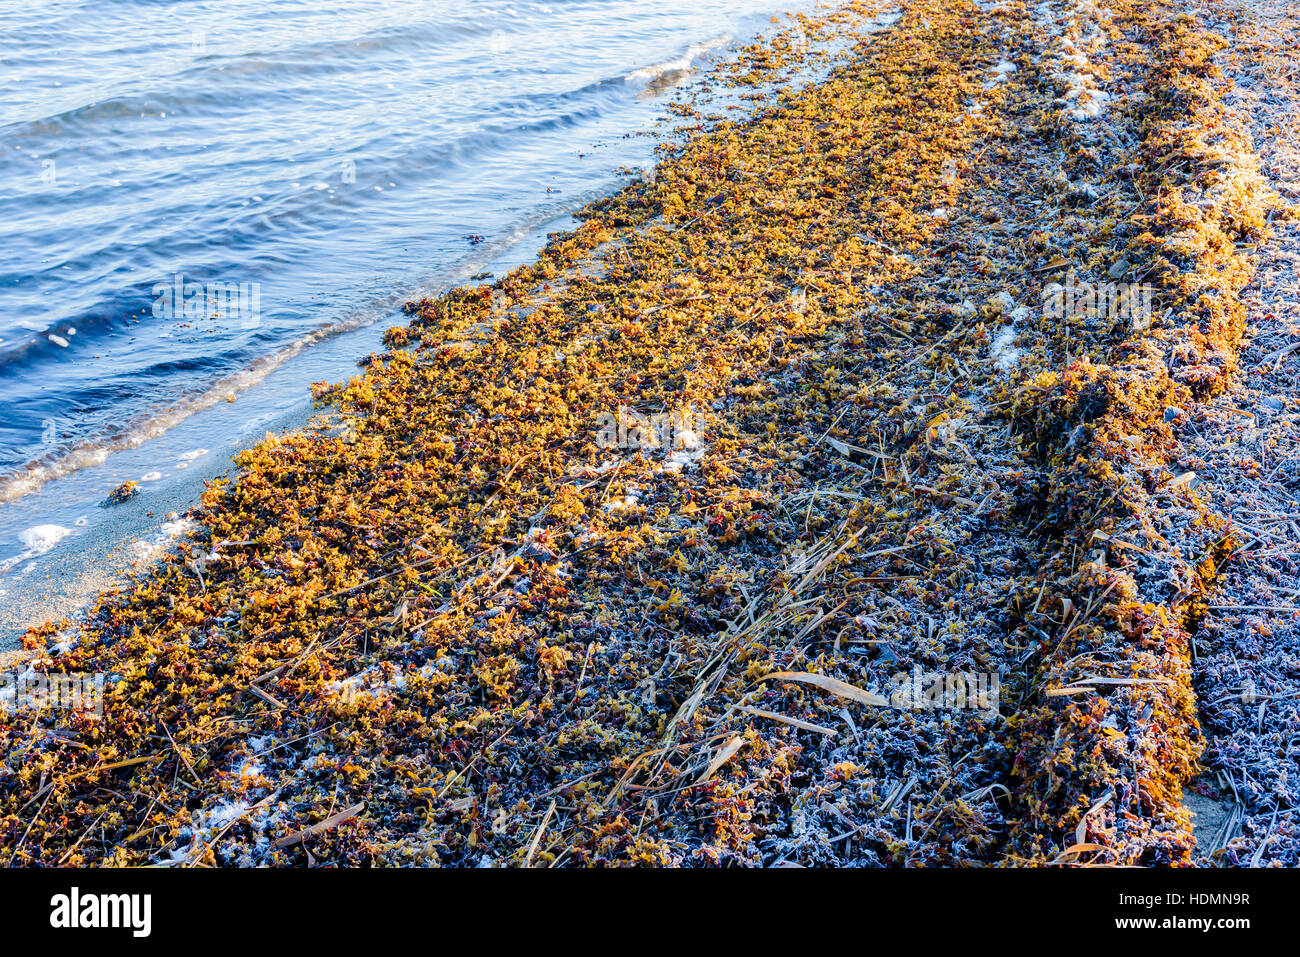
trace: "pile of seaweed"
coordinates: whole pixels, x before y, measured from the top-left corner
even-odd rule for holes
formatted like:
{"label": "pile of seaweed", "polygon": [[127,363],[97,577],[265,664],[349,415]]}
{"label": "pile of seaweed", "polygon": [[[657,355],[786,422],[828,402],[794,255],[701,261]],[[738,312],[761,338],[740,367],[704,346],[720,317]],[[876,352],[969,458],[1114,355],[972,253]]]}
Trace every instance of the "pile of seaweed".
{"label": "pile of seaweed", "polygon": [[1195,771],[1201,743],[1192,684],[1190,633],[1199,628],[1218,563],[1236,547],[1225,520],[1205,504],[1189,473],[1176,471],[1175,424],[1188,410],[1231,384],[1245,321],[1239,294],[1254,276],[1254,245],[1266,238],[1268,212],[1276,206],[1248,139],[1225,118],[1224,84],[1211,60],[1223,43],[1188,16],[1120,4],[1116,13],[1131,18],[1140,40],[1156,56],[1139,103],[1137,166],[1129,172],[1143,201],[1132,220],[1142,228],[1129,241],[1122,272],[1156,284],[1158,308],[1151,324],[1124,338],[1102,362],[1086,358],[1038,378],[1017,402],[1050,465],[1045,520],[1058,526],[1061,544],[1044,598],[1055,611],[1033,662],[1037,692],[1012,722],[1020,738],[1016,774],[1029,811],[1018,823],[1012,853],[1035,857],[1051,855],[1053,834],[1074,836],[1059,858],[1073,862],[1139,864],[1190,863],[1193,842],[1180,791]]}
{"label": "pile of seaweed", "polygon": [[[1206,36],[1159,1],[1131,0],[1107,8],[914,0],[901,11],[865,1],[798,18],[733,57],[677,106],[654,174],[589,207],[531,263],[496,281],[421,302],[351,382],[315,387],[324,414],[314,428],[268,439],[239,457],[237,477],[208,487],[193,540],[78,623],[51,624],[28,634],[32,668],[107,675],[103,715],[0,713],[0,842],[14,864],[773,864],[922,865],[1185,861],[1188,826],[1175,805],[1198,748],[1184,646],[1219,548],[1215,520],[1171,474],[1166,408],[1220,389],[1232,370],[1250,261],[1239,242],[1261,235],[1264,202],[1245,147],[1220,131]],[[1118,271],[1160,284],[1160,319],[1144,330],[1094,315],[1051,320],[1038,309],[1044,281],[1069,266],[1088,273]],[[1002,702],[930,709],[893,696],[897,675],[984,675]],[[1204,525],[1208,554],[1191,560],[1162,545],[1162,527],[1189,520]],[[711,98],[742,90],[745,110]]]}
{"label": "pile of seaweed", "polygon": [[[1294,216],[1274,218],[1275,237],[1260,253],[1259,276],[1242,298],[1249,310],[1247,336],[1239,357],[1241,384],[1177,418],[1181,469],[1196,473],[1204,499],[1229,521],[1237,546],[1218,566],[1219,575],[1195,640],[1195,684],[1206,746],[1197,780],[1198,860],[1238,866],[1296,866],[1300,861],[1296,811],[1300,804],[1294,734],[1300,715],[1300,616],[1295,599],[1300,555],[1300,401],[1296,342],[1300,332],[1300,230]],[[1294,201],[1300,194],[1300,145],[1292,134],[1300,109],[1300,80],[1295,71],[1300,11],[1283,2],[1249,0],[1206,10],[1207,26],[1232,41],[1215,58],[1235,80],[1231,107],[1258,146],[1263,169],[1282,195]]]}

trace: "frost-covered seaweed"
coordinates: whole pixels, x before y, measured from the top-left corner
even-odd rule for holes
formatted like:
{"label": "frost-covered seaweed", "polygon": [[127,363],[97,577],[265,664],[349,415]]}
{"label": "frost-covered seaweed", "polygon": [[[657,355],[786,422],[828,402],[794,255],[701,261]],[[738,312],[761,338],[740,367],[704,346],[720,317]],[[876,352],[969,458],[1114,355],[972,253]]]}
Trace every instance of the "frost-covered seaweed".
{"label": "frost-covered seaweed", "polygon": [[[1198,401],[1229,381],[1242,328],[1240,293],[1266,204],[1245,144],[1219,134],[1206,35],[1159,3],[992,5],[915,0],[898,16],[885,4],[851,3],[820,17],[801,17],[725,62],[707,82],[746,99],[746,111],[697,91],[680,101],[655,174],[584,210],[580,228],[555,236],[537,260],[496,282],[421,302],[351,382],[316,388],[325,412],[318,428],[269,439],[240,456],[238,477],[208,489],[195,538],[155,572],[104,600],[74,636],[54,624],[28,634],[33,666],[108,674],[104,717],[18,714],[0,723],[0,843],[14,863],[755,864],[926,865],[1186,861],[1190,835],[1177,798],[1198,752],[1186,643],[1224,544],[1218,520],[1169,469],[1174,441],[1165,409]],[[1143,330],[1092,311],[1061,319],[1040,310],[1043,286],[1069,269],[1159,283],[1160,317]],[[916,707],[897,675],[981,675],[1001,707]],[[628,408],[643,421],[691,423],[660,443],[601,426]],[[1193,561],[1166,546],[1161,530],[1188,522],[1203,530],[1207,553]],[[1048,22],[1087,42],[1087,63],[1062,73],[1060,36]]]}

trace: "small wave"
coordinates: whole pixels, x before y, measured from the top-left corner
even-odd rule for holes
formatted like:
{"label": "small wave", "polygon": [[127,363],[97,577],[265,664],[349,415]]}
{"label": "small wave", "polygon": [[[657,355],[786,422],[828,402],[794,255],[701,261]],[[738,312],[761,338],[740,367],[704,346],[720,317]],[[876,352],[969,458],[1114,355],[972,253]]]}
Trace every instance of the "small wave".
{"label": "small wave", "polygon": [[651,65],[634,70],[625,75],[624,81],[631,83],[643,83],[651,87],[676,84],[687,75],[698,60],[706,54],[725,46],[732,39],[726,35],[692,44],[683,55],[675,59]]}
{"label": "small wave", "polygon": [[[0,338],[0,405],[14,404],[0,431],[0,503],[12,502],[83,469],[92,476],[204,410],[219,411],[229,395],[251,389],[315,343],[377,322],[396,321],[372,283],[333,281],[313,264],[355,256],[358,277],[384,272],[385,291],[403,285],[401,303],[424,273],[431,289],[502,265],[501,253],[534,227],[580,206],[585,185],[600,179],[597,196],[612,186],[609,168],[555,161],[561,154],[642,161],[641,143],[625,135],[650,114],[642,100],[690,80],[696,66],[750,30],[735,9],[753,7],[755,18],[770,15],[765,2],[635,0],[607,16],[526,0],[518,13],[484,15],[481,5],[437,5],[431,14],[346,15],[328,29],[307,29],[273,0],[266,15],[281,26],[264,32],[201,21],[197,50],[189,27],[104,52],[98,30],[79,35],[68,85],[38,92],[23,72],[22,96],[0,111],[0,137],[12,137],[32,170],[0,181],[0,202],[12,216],[2,238],[17,266],[0,268],[0,281],[15,298]],[[147,278],[182,271],[188,275],[266,280],[287,307],[265,331],[209,346],[198,324],[163,325],[148,318]],[[127,69],[140,50],[158,47],[162,58],[141,71]],[[470,230],[490,237],[466,258],[456,238]],[[314,314],[307,300],[333,294],[330,314]],[[55,422],[59,433],[35,443],[36,423]],[[165,469],[201,468],[183,453]],[[357,307],[340,323],[311,327],[342,315],[338,302]],[[136,465],[121,477],[138,478],[152,466]],[[372,247],[392,251],[392,260],[369,256]],[[590,38],[569,27],[576,22],[592,25]],[[57,219],[45,214],[54,198],[62,213]],[[180,451],[212,438],[200,433]],[[315,16],[318,5],[291,0]],[[535,187],[548,187],[544,206]],[[33,71],[45,57],[30,54]]]}
{"label": "small wave", "polygon": [[46,553],[71,533],[70,529],[54,524],[44,524],[23,530],[17,538],[26,549],[19,555],[0,561],[0,572],[5,572],[29,559]]}
{"label": "small wave", "polygon": [[186,419],[262,382],[266,377],[307,348],[325,340],[372,324],[385,316],[385,311],[357,315],[338,322],[320,327],[288,344],[272,355],[258,360],[238,372],[220,379],[207,391],[184,399],[162,410],[147,414],[114,437],[87,441],[45,459],[32,462],[20,470],[0,478],[0,502],[10,502],[35,492],[49,481],[69,475],[82,469],[103,464],[110,454],[135,448],[162,435]]}
{"label": "small wave", "polygon": [[[323,341],[396,317],[395,313],[402,302],[431,295],[451,283],[464,282],[529,235],[609,191],[606,183],[562,201],[540,204],[496,238],[478,247],[450,268],[444,276],[404,295],[394,296],[338,322],[322,326],[239,371],[222,378],[205,391],[143,416],[117,435],[86,440],[0,477],[0,503],[14,501],[33,493],[50,481],[105,463],[111,454],[132,449],[159,437],[189,417],[253,387],[304,350]],[[186,466],[209,452],[201,448],[179,455],[177,467]]]}

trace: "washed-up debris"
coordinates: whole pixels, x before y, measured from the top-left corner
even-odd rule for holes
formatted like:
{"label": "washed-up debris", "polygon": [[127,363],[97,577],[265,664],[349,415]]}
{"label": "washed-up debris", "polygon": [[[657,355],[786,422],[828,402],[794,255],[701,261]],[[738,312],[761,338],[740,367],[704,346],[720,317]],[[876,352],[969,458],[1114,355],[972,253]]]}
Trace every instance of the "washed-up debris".
{"label": "washed-up debris", "polygon": [[100,505],[108,506],[125,502],[139,494],[139,483],[135,481],[126,481],[111,492]]}
{"label": "washed-up debris", "polygon": [[[1187,863],[1192,836],[1178,797],[1199,753],[1188,643],[1218,563],[1236,546],[1192,482],[1176,482],[1173,408],[1190,411],[1230,385],[1243,330],[1240,301],[1271,204],[1246,143],[1225,130],[1207,35],[1159,0],[998,6],[916,0],[902,9],[864,1],[793,19],[677,95],[655,173],[582,210],[576,230],[555,234],[538,259],[495,281],[419,302],[355,379],[314,389],[330,420],[242,452],[237,477],[208,487],[197,531],[176,557],[100,604],[69,647],[54,624],[27,635],[33,667],[112,673],[101,716],[44,715],[57,737],[0,714],[0,843],[14,863],[113,864],[934,865]],[[1114,314],[1091,299],[1056,313],[1041,307],[1047,283],[1102,285],[1115,263],[1157,287],[1158,317]],[[1170,547],[1172,528],[1191,525],[1206,548],[1194,557]],[[671,442],[648,434],[674,422]]]}
{"label": "washed-up debris", "polygon": [[[1300,230],[1294,216],[1272,216],[1275,239],[1259,251],[1259,280],[1243,295],[1248,337],[1239,355],[1240,380],[1180,422],[1181,467],[1195,470],[1204,483],[1197,488],[1208,506],[1227,520],[1233,547],[1218,564],[1216,581],[1195,636],[1194,678],[1206,748],[1195,787],[1201,794],[1188,804],[1216,825],[1200,844],[1198,863],[1256,867],[1300,865],[1299,758],[1292,744],[1300,711],[1300,603],[1297,599],[1300,544],[1300,418],[1296,416],[1300,363],[1296,347],[1300,330]],[[1230,116],[1259,148],[1263,171],[1281,194],[1300,169],[1300,151],[1293,133],[1300,102],[1300,81],[1293,68],[1300,45],[1300,13],[1290,3],[1270,2],[1233,3],[1201,12],[1209,28],[1230,42],[1214,58],[1233,82]]]}

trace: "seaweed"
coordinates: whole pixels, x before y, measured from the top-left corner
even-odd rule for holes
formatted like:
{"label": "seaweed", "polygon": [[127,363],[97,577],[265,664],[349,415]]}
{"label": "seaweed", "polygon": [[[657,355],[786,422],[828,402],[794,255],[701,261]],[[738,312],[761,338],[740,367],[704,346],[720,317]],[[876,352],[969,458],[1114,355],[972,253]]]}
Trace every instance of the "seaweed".
{"label": "seaweed", "polygon": [[[103,714],[0,715],[0,844],[21,864],[771,865],[777,863],[916,866],[1186,862],[1191,836],[1177,797],[1199,749],[1186,643],[1231,537],[1189,484],[1168,473],[1176,442],[1167,409],[1191,406],[1230,383],[1243,322],[1239,301],[1267,205],[1246,146],[1217,130],[1218,90],[1203,35],[1157,0],[1124,0],[1090,33],[1071,6],[1057,2],[1075,50],[1103,37],[1083,83],[1044,54],[1060,39],[1025,5],[916,0],[898,15],[866,1],[789,19],[678,96],[654,172],[587,206],[529,265],[407,306],[408,319],[349,382],[314,385],[318,421],[240,453],[234,478],[207,487],[192,539],[75,624],[27,635],[33,668],[107,674]],[[1056,318],[1039,310],[1043,284],[1070,266],[1096,279],[1116,271],[1158,283],[1161,318],[1147,329],[1090,311]],[[1206,554],[1193,561],[1167,548],[1161,530],[1184,520],[1201,528]]]}
{"label": "seaweed", "polygon": [[102,508],[122,503],[127,501],[139,494],[138,482],[134,481],[126,481],[116,488],[100,503]]}

